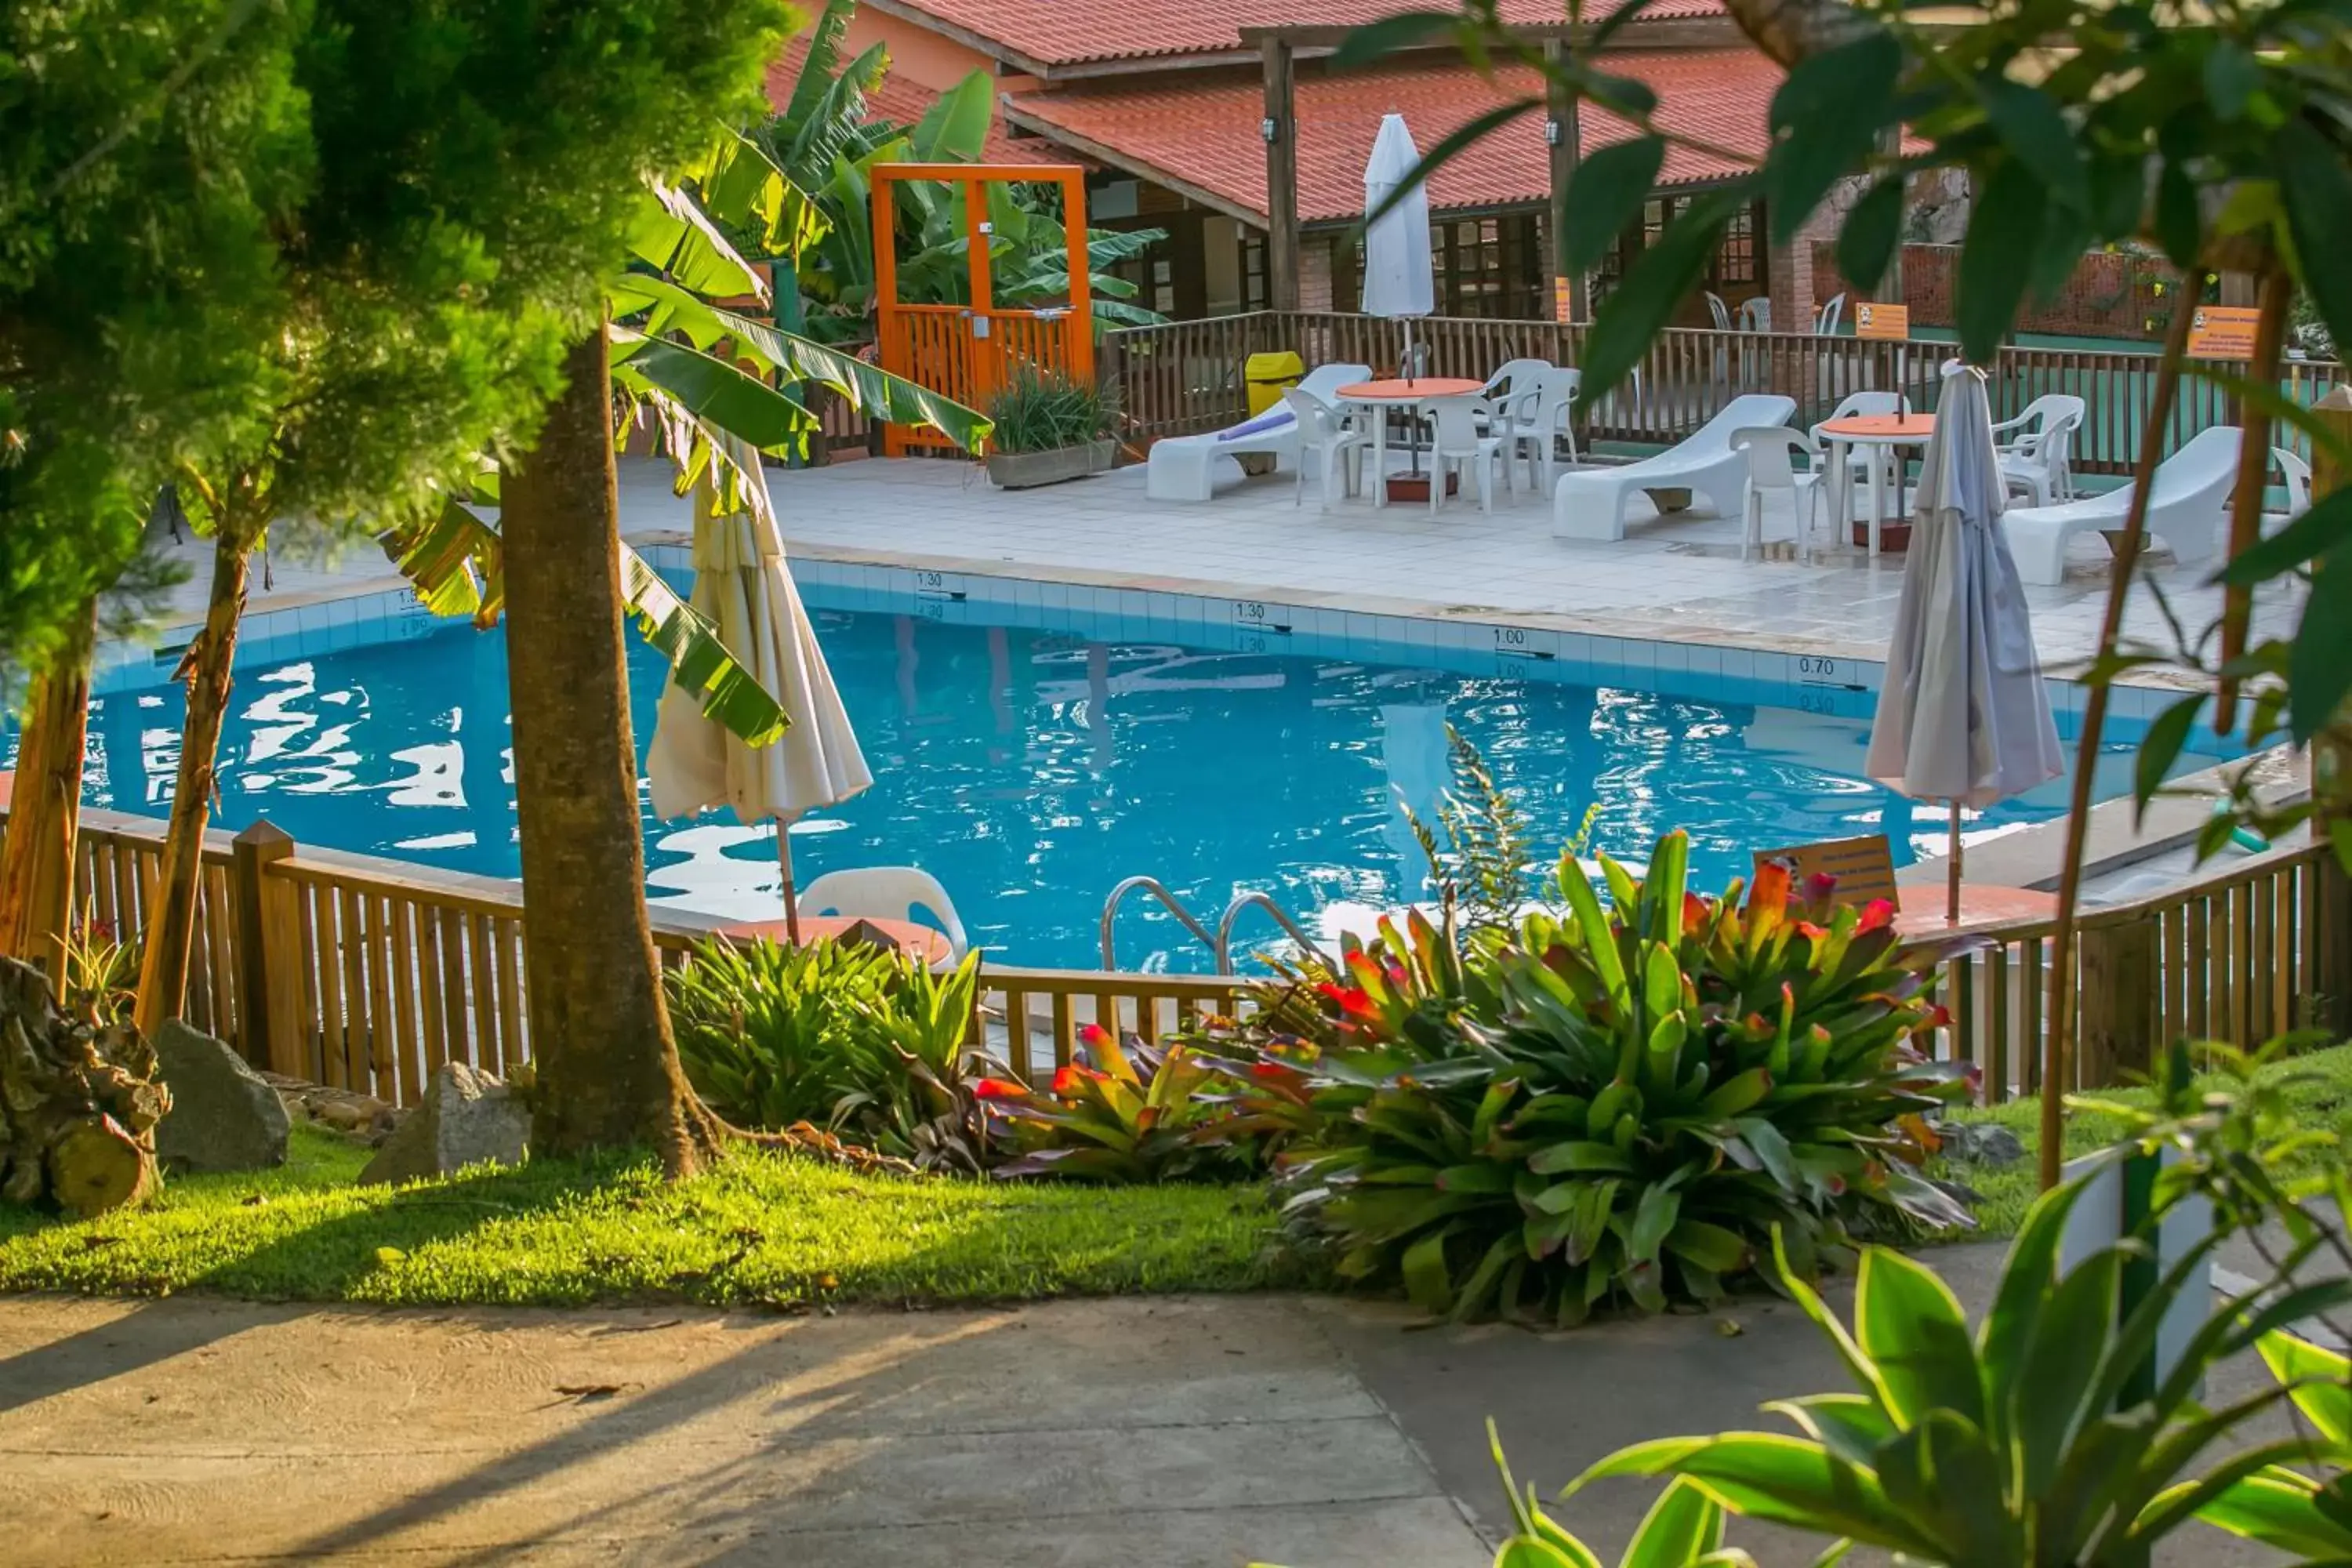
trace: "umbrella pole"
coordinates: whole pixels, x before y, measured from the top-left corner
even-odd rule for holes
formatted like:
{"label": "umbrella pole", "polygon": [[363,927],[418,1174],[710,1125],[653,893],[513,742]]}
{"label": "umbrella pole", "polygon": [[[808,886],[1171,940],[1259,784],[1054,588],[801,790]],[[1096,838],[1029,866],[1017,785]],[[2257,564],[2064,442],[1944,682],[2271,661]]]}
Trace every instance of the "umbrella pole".
{"label": "umbrella pole", "polygon": [[1961,836],[1961,809],[1958,801],[1950,803],[1948,825],[1948,924],[1958,925],[1960,918],[1963,850]]}
{"label": "umbrella pole", "polygon": [[785,909],[785,921],[788,943],[796,948],[802,942],[794,876],[789,836],[790,823],[779,817],[777,824],[778,858],[782,874],[782,892]]}

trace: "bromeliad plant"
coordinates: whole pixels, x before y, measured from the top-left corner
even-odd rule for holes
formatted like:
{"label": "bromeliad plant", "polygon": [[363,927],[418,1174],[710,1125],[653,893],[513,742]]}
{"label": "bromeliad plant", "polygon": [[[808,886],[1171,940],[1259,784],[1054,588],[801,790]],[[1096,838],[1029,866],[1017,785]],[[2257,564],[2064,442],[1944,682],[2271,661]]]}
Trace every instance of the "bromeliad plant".
{"label": "bromeliad plant", "polygon": [[1576,1322],[1611,1300],[1649,1310],[1718,1300],[1780,1229],[1798,1273],[1813,1273],[1821,1249],[1872,1230],[1967,1225],[1967,1211],[1915,1172],[1900,1118],[1937,1109],[1966,1090],[1963,1068],[1927,1060],[1910,1042],[1942,1020],[1920,993],[1930,954],[1904,949],[1883,905],[1859,911],[1791,900],[1786,872],[1768,869],[1742,903],[1738,884],[1720,900],[1686,891],[1687,837],[1663,838],[1642,881],[1603,858],[1614,907],[1607,909],[1572,856],[1558,872],[1565,919],[1539,912],[1464,944],[1416,914],[1273,999],[1254,1033],[1259,1058],[1298,1069],[1312,1084],[1317,1127],[1287,1163],[1293,1216],[1334,1245],[1344,1277],[1397,1282],[1431,1311]]}
{"label": "bromeliad plant", "polygon": [[[2261,1289],[2225,1303],[2193,1334],[2174,1368],[2158,1377],[2151,1367],[2162,1321],[2184,1289],[2200,1289],[2218,1233],[2182,1257],[2127,1314],[2117,1314],[2118,1283],[2145,1249],[2137,1240],[2110,1246],[2059,1276],[2060,1238],[2087,1176],[2042,1195],[2021,1229],[1987,1316],[1972,1336],[1953,1294],[1927,1267],[1886,1249],[1864,1253],[1851,1332],[1782,1258],[1783,1285],[1821,1327],[1853,1375],[1857,1390],[1768,1405],[1803,1434],[1734,1432],[1638,1444],[1601,1460],[1569,1489],[1611,1476],[1686,1478],[1735,1513],[1899,1552],[1903,1561],[1956,1568],[2146,1568],[2153,1544],[2197,1516],[2320,1561],[2342,1562],[2352,1544],[2352,1502],[2340,1476],[2323,1482],[2289,1467],[2315,1459],[2340,1464],[2347,1405],[2343,1361],[2277,1334],[2282,1326],[2352,1299],[2352,1279],[2294,1286],[2292,1265]],[[2214,1365],[2260,1345],[2284,1381],[2260,1394],[2210,1411],[2196,1401],[2197,1384]],[[2320,1423],[2324,1440],[2291,1439],[2241,1447],[2200,1477],[2191,1471],[2206,1450],[2291,1399]]]}
{"label": "bromeliad plant", "polygon": [[1232,1178],[1255,1170],[1250,1141],[1235,1138],[1228,1126],[1231,1098],[1215,1092],[1223,1082],[1196,1049],[1181,1044],[1162,1052],[1132,1038],[1123,1047],[1098,1025],[1083,1026],[1073,1060],[1060,1068],[1042,1090],[1008,1079],[984,1080],[977,1086],[999,1142],[1016,1155],[994,1173],[1007,1179],[1046,1176],[1121,1184]]}

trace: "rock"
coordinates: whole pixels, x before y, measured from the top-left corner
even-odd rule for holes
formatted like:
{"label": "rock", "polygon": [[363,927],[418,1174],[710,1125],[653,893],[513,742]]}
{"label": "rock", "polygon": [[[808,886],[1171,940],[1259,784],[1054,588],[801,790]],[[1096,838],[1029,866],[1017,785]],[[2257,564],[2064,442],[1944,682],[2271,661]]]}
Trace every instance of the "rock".
{"label": "rock", "polygon": [[526,1156],[530,1121],[529,1109],[507,1084],[457,1062],[440,1068],[421,1103],[403,1120],[360,1175],[362,1184],[402,1182],[448,1173],[485,1161],[519,1165]]}
{"label": "rock", "polygon": [[260,1169],[280,1165],[286,1161],[290,1119],[276,1090],[226,1045],[176,1020],[164,1025],[154,1040],[160,1077],[170,1091],[172,1108],[156,1128],[156,1157],[166,1169],[202,1173]]}
{"label": "rock", "polygon": [[1930,1123],[1930,1131],[1937,1138],[1943,1156],[1952,1162],[1994,1167],[2007,1166],[2025,1158],[2024,1148],[2016,1134],[2005,1127],[1993,1123],[1974,1123],[1945,1121]]}

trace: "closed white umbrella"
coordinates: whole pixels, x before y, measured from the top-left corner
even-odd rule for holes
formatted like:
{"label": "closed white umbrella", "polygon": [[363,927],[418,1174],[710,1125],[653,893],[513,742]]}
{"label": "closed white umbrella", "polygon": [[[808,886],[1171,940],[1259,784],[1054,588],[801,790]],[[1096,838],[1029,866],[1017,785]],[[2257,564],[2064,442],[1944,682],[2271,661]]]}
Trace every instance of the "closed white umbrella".
{"label": "closed white umbrella", "polygon": [[694,696],[671,684],[663,694],[646,763],[656,815],[670,819],[728,805],[744,826],[774,820],[789,939],[800,941],[789,826],[803,814],[838,804],[868,787],[873,780],[788,568],[780,528],[767,504],[758,452],[736,443],[732,453],[751,481],[745,488],[751,510],[721,515],[715,486],[706,483],[698,489],[693,549],[696,577],[690,603],[717,626],[721,638],[766,689],[779,699],[791,722],[782,738],[764,748],[749,747],[703,714]]}
{"label": "closed white umbrella", "polygon": [[1957,921],[1961,881],[1959,813],[2013,796],[2059,775],[2065,766],[2034,648],[2031,621],[2013,557],[1997,522],[2005,504],[1982,373],[1955,363],[1947,363],[1935,430],[1919,477],[1904,584],[1864,767],[1870,776],[1915,799],[1948,801],[1951,809],[1948,913]]}
{"label": "closed white umbrella", "polygon": [[1368,224],[1364,242],[1361,309],[1366,315],[1404,320],[1406,324],[1404,369],[1409,379],[1412,373],[1411,318],[1428,316],[1433,310],[1433,274],[1426,185],[1417,184],[1383,216],[1372,220],[1371,214],[1412,176],[1421,158],[1402,115],[1391,113],[1383,117],[1364,174]]}

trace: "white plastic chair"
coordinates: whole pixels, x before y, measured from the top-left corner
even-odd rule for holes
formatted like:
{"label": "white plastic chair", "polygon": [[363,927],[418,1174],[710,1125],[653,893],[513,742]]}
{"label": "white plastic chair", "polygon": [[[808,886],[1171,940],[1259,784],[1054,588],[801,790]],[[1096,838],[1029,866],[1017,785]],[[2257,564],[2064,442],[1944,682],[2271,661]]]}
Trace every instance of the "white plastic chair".
{"label": "white plastic chair", "polygon": [[1302,506],[1310,462],[1319,471],[1321,509],[1328,511],[1336,483],[1343,480],[1348,497],[1360,494],[1362,460],[1371,443],[1369,435],[1350,427],[1328,403],[1301,388],[1285,388],[1282,400],[1295,416],[1299,445],[1294,505]]}
{"label": "white plastic chair", "polygon": [[1437,399],[1427,405],[1424,417],[1432,434],[1430,509],[1433,514],[1440,509],[1445,490],[1444,478],[1451,469],[1470,477],[1474,471],[1482,512],[1493,512],[1493,481],[1496,468],[1503,463],[1504,437],[1479,433],[1475,399],[1465,397]]}
{"label": "white plastic chair", "polygon": [[1720,331],[1732,331],[1732,320],[1728,306],[1721,297],[1712,291],[1705,291],[1705,298],[1708,306],[1714,329]]}
{"label": "white plastic chair", "polygon": [[803,918],[831,915],[844,918],[923,921],[927,919],[945,934],[950,946],[950,963],[961,963],[970,950],[966,931],[945,888],[931,875],[916,867],[897,866],[851,868],[822,874],[801,889],[795,903]]}
{"label": "white plastic chair", "polygon": [[[2242,432],[2227,426],[2204,429],[2156,468],[2145,531],[2168,545],[2178,565],[2189,566],[2218,560],[2223,549],[2227,502],[2234,482]],[[2043,586],[2063,583],[2067,542],[2078,532],[2117,533],[2124,528],[2131,502],[2132,486],[2127,484],[2095,497],[2039,508],[2013,508],[2003,513],[2002,523],[2022,581]]]}
{"label": "white plastic chair", "polygon": [[[1828,423],[1855,417],[1900,416],[1907,411],[1907,403],[1899,392],[1868,391],[1849,394],[1839,402],[1827,419],[1811,427],[1809,435],[1816,446],[1826,451],[1835,441],[1823,428]],[[1879,465],[1883,487],[1890,494],[1894,487],[1892,465],[1897,459],[1894,448],[1880,447],[1849,447],[1846,451],[1846,471],[1840,481],[1847,487],[1870,481],[1874,463]],[[1822,472],[1827,472],[1825,458]]]}
{"label": "white plastic chair", "polygon": [[1490,428],[1505,441],[1505,471],[1507,489],[1511,486],[1511,460],[1525,456],[1531,485],[1549,489],[1554,478],[1556,437],[1565,434],[1568,445],[1568,461],[1572,468],[1579,460],[1573,428],[1572,406],[1580,393],[1581,371],[1573,368],[1548,366],[1536,375],[1527,395],[1511,397],[1503,411],[1504,417]]}
{"label": "white plastic chair", "polygon": [[2312,503],[2313,472],[2308,462],[2292,449],[2273,447],[2272,453],[2273,461],[2284,476],[2287,496],[2286,510],[2274,524],[2267,516],[2263,521],[2265,531],[2272,531],[2297,519],[2309,510]]}
{"label": "white plastic chair", "polygon": [[1748,464],[1748,456],[1731,446],[1734,431],[1784,424],[1795,413],[1795,400],[1785,395],[1752,394],[1733,398],[1715,417],[1670,450],[1625,466],[1579,468],[1559,477],[1554,488],[1554,536],[1565,540],[1615,541],[1623,539],[1625,500],[1637,490],[1687,489],[1706,495],[1718,515],[1728,515],[1742,500]]}
{"label": "white plastic chair", "polygon": [[1771,331],[1771,303],[1769,296],[1757,296],[1743,301],[1738,310],[1738,328],[1741,331],[1766,333]]}
{"label": "white plastic chair", "polygon": [[[1151,446],[1147,458],[1146,493],[1148,500],[1204,502],[1213,498],[1219,459],[1249,456],[1273,456],[1278,468],[1297,466],[1300,454],[1299,432],[1294,416],[1276,417],[1276,409],[1219,432],[1161,439]],[[1374,379],[1370,366],[1360,363],[1333,363],[1317,367],[1305,377],[1297,389],[1312,395],[1328,406],[1333,404],[1339,387]]]}
{"label": "white plastic chair", "polygon": [[[1742,501],[1743,527],[1741,559],[1745,562],[1762,542],[1762,517],[1766,494],[1775,492],[1788,495],[1797,524],[1801,559],[1811,560],[1812,529],[1819,513],[1824,454],[1813,437],[1782,426],[1764,427],[1744,427],[1732,433],[1732,446],[1747,454],[1748,472]],[[1794,466],[1793,454],[1804,453],[1810,461],[1810,471],[1800,472]]]}
{"label": "white plastic chair", "polygon": [[1813,325],[1813,334],[1819,336],[1836,336],[1841,325],[1846,297],[1843,291],[1832,296],[1816,310]]}
{"label": "white plastic chair", "polygon": [[2036,507],[2074,500],[2071,474],[2071,451],[2074,436],[2087,416],[2087,404],[2077,395],[2052,394],[2036,398],[2017,417],[1992,426],[2000,468],[2009,488],[2024,490]]}

